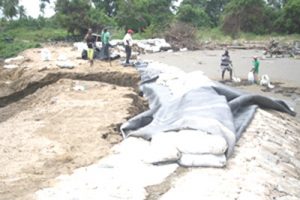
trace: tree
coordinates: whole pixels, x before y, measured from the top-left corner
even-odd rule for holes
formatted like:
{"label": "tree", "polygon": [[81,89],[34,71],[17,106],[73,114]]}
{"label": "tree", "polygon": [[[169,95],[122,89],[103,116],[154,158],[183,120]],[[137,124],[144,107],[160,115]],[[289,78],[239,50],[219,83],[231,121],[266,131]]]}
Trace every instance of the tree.
{"label": "tree", "polygon": [[40,0],[40,5],[39,3],[40,11],[43,15],[44,13],[44,11],[46,7],[47,6],[45,5],[50,3],[50,0]]}
{"label": "tree", "polygon": [[226,5],[224,13],[222,28],[226,33],[235,34],[241,31],[247,32],[262,33],[266,30],[264,25],[266,21],[268,21],[267,17],[265,14],[265,0],[232,0]]}
{"label": "tree", "polygon": [[2,9],[4,16],[11,19],[18,14],[18,8],[19,0],[2,0],[0,4],[1,6],[2,4]]}
{"label": "tree", "polygon": [[160,29],[164,28],[169,24],[173,17],[173,15],[170,9],[172,5],[172,0],[128,0],[126,1],[122,0],[118,0],[118,8],[116,18],[118,25],[126,29],[129,28],[133,29],[136,31],[142,31],[151,26],[156,29]]}
{"label": "tree", "polygon": [[3,0],[0,0],[0,15],[2,15],[3,9]]}
{"label": "tree", "polygon": [[26,11],[23,5],[22,6],[18,6],[18,11],[19,19],[27,18],[26,17]]}
{"label": "tree", "polygon": [[119,26],[125,29],[131,28],[132,29],[137,32],[146,27],[150,25],[151,20],[148,16],[147,9],[148,4],[148,0],[129,0],[126,2],[122,0],[118,2],[118,8],[119,8],[116,16],[116,20]]}
{"label": "tree", "polygon": [[209,18],[210,23],[214,26],[218,26],[219,25],[220,17],[223,11],[225,6],[228,2],[228,0],[184,0],[181,5],[182,6],[190,5],[191,6],[196,9],[196,8],[199,9],[205,10],[204,11]]}
{"label": "tree", "polygon": [[172,12],[171,13],[171,8],[174,0],[148,0],[148,4],[146,8],[146,12],[151,16],[151,21],[152,25],[153,23],[157,25],[160,24],[164,27],[166,25],[170,23],[170,21],[173,17],[174,16]]}
{"label": "tree", "polygon": [[117,12],[117,1],[115,0],[92,0],[93,4],[94,2],[95,7],[101,10],[108,16],[111,17],[115,16]]}
{"label": "tree", "polygon": [[211,22],[208,16],[205,12],[201,7],[196,7],[189,4],[188,4],[180,6],[180,7],[177,14],[177,19],[178,17],[179,21],[189,23],[196,27],[202,27],[206,26],[206,27],[211,25]]}
{"label": "tree", "polygon": [[274,8],[279,9],[283,8],[283,7],[287,2],[289,0],[267,0],[268,5],[269,5]]}
{"label": "tree", "polygon": [[111,26],[116,26],[116,22],[115,22],[114,18],[108,16],[104,10],[103,9],[95,8],[91,8],[88,14],[90,21],[90,27],[94,30],[98,32],[100,32],[104,27]]}
{"label": "tree", "polygon": [[69,33],[76,34],[74,33],[84,34],[86,31],[91,25],[91,21],[89,18],[88,14],[91,8],[91,5],[89,0],[57,0],[55,6],[56,15],[57,19],[62,26],[66,28]]}
{"label": "tree", "polygon": [[286,26],[284,26],[287,30],[288,33],[300,33],[300,0],[289,0],[285,5],[283,9],[283,18],[285,23],[283,24]]}

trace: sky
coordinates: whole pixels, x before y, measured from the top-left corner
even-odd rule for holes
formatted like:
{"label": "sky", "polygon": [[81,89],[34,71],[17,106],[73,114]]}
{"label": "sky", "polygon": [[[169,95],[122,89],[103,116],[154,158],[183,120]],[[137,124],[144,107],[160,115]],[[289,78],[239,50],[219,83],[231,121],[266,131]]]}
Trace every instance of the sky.
{"label": "sky", "polygon": [[[38,17],[40,13],[40,9],[39,7],[40,1],[38,0],[19,0],[20,4],[24,6],[26,10],[26,15],[31,17],[36,18]],[[54,9],[54,3],[55,2],[51,1],[52,2],[49,6],[48,3],[45,9],[45,13],[44,17],[50,17],[55,14]],[[178,6],[183,1],[181,0],[176,0],[178,1],[173,4]]]}
{"label": "sky", "polygon": [[[40,10],[39,6],[40,2],[39,0],[19,0],[20,4],[24,6],[26,11],[26,15],[30,16],[34,18],[37,18],[40,14]],[[54,15],[54,3],[50,3],[52,4],[46,6],[45,10],[45,14],[44,17],[52,17],[50,16]]]}

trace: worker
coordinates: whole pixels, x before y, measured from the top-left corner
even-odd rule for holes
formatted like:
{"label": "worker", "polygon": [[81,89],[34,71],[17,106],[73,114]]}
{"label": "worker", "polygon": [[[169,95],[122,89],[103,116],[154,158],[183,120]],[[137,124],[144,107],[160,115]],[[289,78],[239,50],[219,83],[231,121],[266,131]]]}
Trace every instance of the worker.
{"label": "worker", "polygon": [[126,60],[125,64],[128,65],[130,64],[129,61],[131,57],[132,49],[133,40],[132,39],[132,35],[134,32],[133,30],[129,29],[128,30],[123,39],[123,41],[125,48],[126,56]]}
{"label": "worker", "polygon": [[254,83],[258,84],[259,79],[258,81],[259,66],[260,64],[256,55],[255,57],[254,55],[253,59],[253,63],[252,61],[253,68],[251,70],[253,73],[254,79]]}
{"label": "worker", "polygon": [[104,60],[110,60],[109,49],[110,45],[109,40],[110,42],[110,34],[107,29],[106,27],[103,31],[103,42],[102,40],[104,47],[103,46],[104,50]]}
{"label": "worker", "polygon": [[87,54],[88,59],[90,63],[90,66],[93,66],[94,60],[93,62],[94,58],[94,50],[95,42],[96,42],[93,36],[92,35],[92,30],[93,29],[89,28],[87,33],[84,38],[85,42],[86,42],[88,47]]}
{"label": "worker", "polygon": [[230,80],[232,80],[232,62],[230,58],[228,50],[225,50],[225,51],[221,58],[221,62],[222,78],[223,81],[225,73],[226,70],[229,71],[230,75]]}

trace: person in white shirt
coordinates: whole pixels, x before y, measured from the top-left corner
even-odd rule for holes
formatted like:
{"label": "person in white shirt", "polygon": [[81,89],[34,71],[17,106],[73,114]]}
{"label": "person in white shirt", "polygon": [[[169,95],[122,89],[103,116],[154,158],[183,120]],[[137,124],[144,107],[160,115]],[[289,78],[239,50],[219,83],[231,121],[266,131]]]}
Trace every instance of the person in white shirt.
{"label": "person in white shirt", "polygon": [[133,30],[129,29],[123,39],[123,41],[125,48],[126,56],[126,60],[125,64],[129,64],[130,56],[131,58],[132,46],[133,42],[132,37],[133,32],[134,34]]}

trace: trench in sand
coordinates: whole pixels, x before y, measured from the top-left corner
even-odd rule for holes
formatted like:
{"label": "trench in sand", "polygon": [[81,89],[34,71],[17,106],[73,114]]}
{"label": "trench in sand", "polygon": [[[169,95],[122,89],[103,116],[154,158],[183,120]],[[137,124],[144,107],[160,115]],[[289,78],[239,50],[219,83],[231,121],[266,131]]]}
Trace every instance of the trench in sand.
{"label": "trench in sand", "polygon": [[116,72],[97,72],[89,73],[58,72],[54,73],[48,73],[35,81],[26,84],[14,83],[22,85],[22,89],[17,90],[9,95],[0,98],[0,151],[2,155],[0,161],[2,168],[0,175],[0,196],[4,199],[33,199],[33,195],[36,190],[53,185],[54,178],[62,174],[71,173],[74,169],[92,164],[108,154],[112,146],[120,142],[119,126],[124,122],[147,108],[146,102],[137,94],[137,81],[136,77],[126,73]]}

